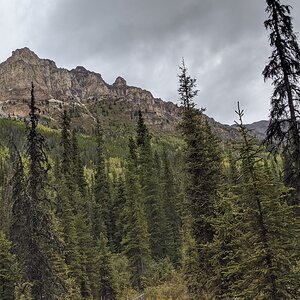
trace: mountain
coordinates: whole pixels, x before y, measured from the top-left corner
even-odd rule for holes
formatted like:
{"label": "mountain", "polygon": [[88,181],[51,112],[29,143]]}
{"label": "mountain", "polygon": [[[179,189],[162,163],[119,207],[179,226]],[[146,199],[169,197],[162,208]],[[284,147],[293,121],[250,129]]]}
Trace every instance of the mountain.
{"label": "mountain", "polygon": [[[79,66],[71,70],[57,67],[54,61],[40,58],[27,47],[13,51],[6,61],[0,64],[0,113],[1,117],[20,118],[28,117],[28,102],[30,98],[31,81],[35,86],[35,93],[37,104],[40,109],[41,121],[52,127],[56,127],[63,108],[67,108],[71,111],[74,124],[84,132],[90,131],[96,116],[102,119],[105,126],[115,125],[128,127],[132,127],[135,123],[138,109],[142,110],[146,123],[155,131],[169,132],[174,133],[177,125],[180,120],[180,107],[172,102],[166,102],[158,98],[154,98],[150,92],[141,88],[127,85],[125,78],[117,77],[113,84],[106,83],[100,74],[86,70],[83,66]],[[239,135],[236,129],[228,125],[223,125],[204,115],[218,137],[225,141],[236,139]]]}
{"label": "mountain", "polygon": [[[255,122],[254,122],[250,124],[245,124],[245,126],[251,133],[254,136],[260,140],[262,140],[266,137],[266,133],[269,123],[269,121],[267,120],[263,120]],[[237,125],[233,124],[235,125],[232,125],[233,128],[237,128]]]}
{"label": "mountain", "polygon": [[266,133],[269,123],[269,121],[267,120],[262,120],[253,123],[244,125],[256,136],[256,137],[260,139],[264,139],[266,137]]}

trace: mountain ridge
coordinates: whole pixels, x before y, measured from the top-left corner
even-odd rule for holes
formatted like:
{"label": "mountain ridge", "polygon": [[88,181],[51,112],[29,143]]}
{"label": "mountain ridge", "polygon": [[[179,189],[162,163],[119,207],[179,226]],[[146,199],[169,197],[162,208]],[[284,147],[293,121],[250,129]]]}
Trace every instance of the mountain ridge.
{"label": "mountain ridge", "polygon": [[[137,111],[142,110],[146,124],[155,130],[174,133],[180,120],[180,107],[172,102],[153,97],[151,92],[138,87],[128,85],[125,79],[119,76],[113,84],[106,83],[101,74],[90,71],[81,65],[70,70],[58,67],[54,61],[49,59],[42,59],[27,47],[14,50],[11,56],[5,61],[0,64],[0,113],[3,117],[24,118],[28,116],[28,108],[27,104],[30,98],[31,81],[35,86],[35,94],[38,105],[41,111],[41,119],[50,126],[56,126],[64,108],[72,110],[74,123],[84,131],[89,130],[95,117],[101,118],[108,126],[115,123],[131,126],[135,123]],[[222,124],[203,114],[217,136],[224,141],[234,140],[238,138],[238,131],[232,126]]]}

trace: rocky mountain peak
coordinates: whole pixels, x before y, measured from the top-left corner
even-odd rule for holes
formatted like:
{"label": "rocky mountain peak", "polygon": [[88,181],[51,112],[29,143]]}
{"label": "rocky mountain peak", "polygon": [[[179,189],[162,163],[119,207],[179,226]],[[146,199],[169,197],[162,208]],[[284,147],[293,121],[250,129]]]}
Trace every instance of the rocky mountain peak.
{"label": "rocky mountain peak", "polygon": [[72,70],[73,72],[84,73],[88,73],[88,70],[82,66],[77,66],[76,68]]}
{"label": "rocky mountain peak", "polygon": [[118,89],[127,87],[127,83],[125,79],[119,76],[119,78],[118,76],[113,84],[113,87]]}
{"label": "rocky mountain peak", "polygon": [[21,60],[27,63],[30,63],[35,62],[39,60],[39,57],[32,51],[27,47],[23,47],[25,48],[16,49],[16,50],[12,52],[12,56],[9,59],[12,61],[16,61]]}

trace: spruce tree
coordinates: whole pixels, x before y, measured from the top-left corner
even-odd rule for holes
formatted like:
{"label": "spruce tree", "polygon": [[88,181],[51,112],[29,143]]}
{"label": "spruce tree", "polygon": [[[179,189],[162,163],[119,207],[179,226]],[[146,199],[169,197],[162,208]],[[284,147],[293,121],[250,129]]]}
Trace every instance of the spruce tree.
{"label": "spruce tree", "polygon": [[239,239],[241,235],[241,225],[239,221],[240,212],[243,208],[242,204],[240,207],[239,197],[233,191],[232,186],[225,186],[222,192],[222,196],[215,206],[216,215],[212,222],[215,231],[214,240],[209,249],[212,254],[210,259],[214,269],[214,272],[210,279],[213,289],[213,293],[216,299],[235,299],[234,297],[239,294],[240,290],[235,284],[238,279],[240,278],[241,272],[238,268],[230,268],[235,265],[238,266],[241,259],[241,247]]}
{"label": "spruce tree", "polygon": [[208,124],[202,120],[202,112],[195,108],[194,99],[199,92],[195,88],[196,80],[191,78],[187,73],[187,69],[184,62],[180,68],[179,81],[180,86],[178,90],[182,105],[182,119],[180,127],[186,145],[185,156],[186,194],[189,216],[185,218],[190,224],[184,227],[192,229],[191,236],[195,241],[194,250],[197,252],[193,255],[197,258],[197,265],[193,268],[198,271],[195,275],[198,285],[197,292],[193,287],[193,292],[199,298],[202,292],[209,290],[209,280],[213,271],[209,260],[211,255],[207,249],[207,245],[213,241],[214,230],[210,220],[214,215],[214,206],[217,199],[217,192],[220,176],[220,163],[221,159],[217,140],[214,137]]}
{"label": "spruce tree", "polygon": [[10,152],[10,159],[12,166],[13,171],[13,175],[10,183],[12,190],[12,200],[13,204],[12,211],[13,216],[12,219],[12,225],[10,229],[10,237],[14,244],[15,234],[22,230],[23,223],[24,221],[15,216],[22,212],[25,198],[26,198],[24,168],[20,153],[13,143]]}
{"label": "spruce tree", "polygon": [[64,110],[63,112],[61,124],[61,139],[60,143],[62,148],[61,167],[61,171],[64,176],[70,177],[71,171],[71,119],[67,110]]}
{"label": "spruce tree", "polygon": [[11,222],[12,205],[11,196],[11,167],[10,162],[7,158],[4,151],[3,150],[5,149],[1,149],[4,153],[0,153],[0,231],[2,230],[7,236],[9,233]]}
{"label": "spruce tree", "polygon": [[76,293],[81,295],[81,297],[89,297],[91,293],[90,281],[87,272],[87,259],[85,249],[90,246],[84,237],[91,234],[87,229],[85,225],[87,223],[86,216],[86,208],[82,204],[84,197],[85,190],[80,188],[85,186],[80,160],[80,155],[78,147],[77,138],[75,132],[71,130],[71,120],[68,111],[64,110],[62,117],[60,142],[62,149],[60,160],[56,165],[60,165],[60,169],[56,166],[55,173],[56,171],[56,216],[59,218],[61,235],[64,242],[63,254],[67,269],[68,278],[72,281]]}
{"label": "spruce tree", "polygon": [[298,109],[300,97],[300,88],[299,83],[300,77],[300,50],[298,44],[296,35],[293,31],[292,19],[290,15],[291,10],[290,6],[281,4],[281,0],[267,0],[267,6],[266,11],[269,18],[264,22],[266,29],[270,31],[270,45],[273,49],[268,63],[263,72],[264,80],[271,79],[274,87],[274,89],[271,100],[271,105],[270,122],[268,127],[266,140],[268,143],[283,144],[290,161],[290,171],[287,178],[287,183],[296,189],[298,197],[296,202],[300,203],[300,144],[299,111]]}
{"label": "spruce tree", "polygon": [[152,255],[156,260],[165,256],[165,241],[164,237],[166,232],[164,220],[164,214],[162,201],[159,189],[159,184],[155,166],[153,154],[151,146],[151,136],[144,121],[141,111],[139,109],[138,115],[137,130],[136,128],[137,135],[136,139],[138,163],[138,172],[144,200],[147,219],[150,237],[150,243]]}
{"label": "spruce tree", "polygon": [[107,300],[116,300],[116,293],[115,289],[113,285],[112,268],[112,255],[107,245],[107,238],[102,234],[100,235],[99,246],[99,254],[97,268],[98,266],[99,283],[98,281],[99,291],[99,295],[100,299]]}
{"label": "spruce tree", "polygon": [[112,210],[111,212],[113,221],[113,237],[112,235],[114,247],[115,252],[120,253],[122,252],[122,246],[121,244],[124,233],[124,208],[127,200],[126,199],[126,186],[123,178],[119,178],[117,181],[115,188],[115,192]]}
{"label": "spruce tree", "polygon": [[249,137],[247,130],[242,123],[243,112],[238,110],[240,120],[239,124],[243,140],[240,148],[241,170],[239,189],[239,194],[234,194],[227,198],[227,203],[216,222],[215,248],[224,251],[216,251],[218,257],[221,252],[224,260],[219,260],[219,273],[222,279],[223,289],[219,295],[219,299],[240,299],[269,299],[273,300],[286,299],[299,299],[299,284],[299,220],[292,207],[287,204],[289,190],[272,174],[267,171],[262,161],[263,156],[262,149],[255,144],[253,139]]}
{"label": "spruce tree", "polygon": [[95,180],[94,185],[94,199],[95,203],[93,219],[93,227],[94,239],[99,239],[101,233],[107,235],[109,232],[109,225],[110,221],[109,210],[110,200],[109,185],[106,173],[105,167],[104,148],[103,133],[100,126],[100,122],[101,121],[97,120],[96,133],[96,149],[97,153],[96,168]]}
{"label": "spruce tree", "polygon": [[86,182],[84,174],[84,170],[83,163],[81,158],[76,132],[73,128],[71,135],[71,161],[72,177],[80,192],[82,196],[86,196]]}
{"label": "spruce tree", "polygon": [[70,197],[70,191],[67,183],[65,178],[63,178],[60,183],[57,189],[57,195],[56,200],[59,206],[59,210],[57,216],[60,221],[60,225],[61,235],[64,242],[63,254],[65,262],[68,268],[68,277],[74,279],[75,283],[80,287],[80,283],[82,276],[82,264],[80,254],[80,250],[76,225],[76,218],[74,212],[74,197]]}
{"label": "spruce tree", "polygon": [[71,129],[70,119],[68,113],[65,110],[62,121],[61,142],[62,148],[61,167],[68,168],[61,170],[62,176],[58,185],[57,201],[58,205],[58,215],[60,219],[64,242],[65,242],[64,255],[69,271],[69,276],[74,280],[78,287],[83,298],[90,298],[92,294],[96,294],[97,284],[96,265],[96,254],[95,243],[92,239],[92,226],[90,217],[91,205],[90,201],[87,196],[83,165],[81,160],[81,156],[75,131]]}
{"label": "spruce tree", "polygon": [[89,204],[86,198],[82,196],[78,189],[73,196],[75,204],[77,202],[77,212],[75,215],[75,224],[78,244],[80,264],[81,270],[81,275],[79,279],[80,283],[80,287],[81,293],[84,298],[89,298],[94,293],[96,293],[97,285],[97,275],[96,262],[97,250],[95,247],[95,242],[92,235],[92,225],[91,221],[89,217]]}
{"label": "spruce tree", "polygon": [[147,221],[144,209],[144,204],[142,200],[142,196],[141,189],[137,172],[137,163],[136,146],[135,141],[131,138],[129,142],[129,157],[127,161],[126,178],[126,201],[124,209],[124,236],[122,242],[123,252],[128,257],[129,263],[132,273],[131,281],[134,288],[138,290],[142,290],[145,288],[146,280],[146,273],[150,258],[150,248]]}
{"label": "spruce tree", "polygon": [[167,255],[175,265],[179,263],[180,259],[181,233],[181,220],[178,211],[178,204],[177,206],[178,196],[176,190],[174,179],[174,175],[171,166],[166,149],[164,148],[162,159],[162,194],[164,207],[166,227],[166,234],[165,238],[166,248],[166,253]]}
{"label": "spruce tree", "polygon": [[[54,299],[64,291],[64,284],[55,271],[53,265],[53,254],[58,252],[61,246],[56,234],[53,229],[51,210],[47,193],[47,174],[49,169],[49,165],[45,150],[45,141],[43,136],[37,131],[38,119],[37,113],[38,109],[35,104],[34,87],[32,83],[30,109],[30,125],[28,129],[27,142],[28,172],[24,185],[24,189],[17,188],[14,192],[13,205],[13,221],[11,233],[13,244],[13,249],[16,254],[18,260],[24,271],[25,278],[24,279],[32,284],[32,296],[34,300],[46,299]],[[16,173],[16,177],[21,179],[23,170],[20,160],[17,165]]]}

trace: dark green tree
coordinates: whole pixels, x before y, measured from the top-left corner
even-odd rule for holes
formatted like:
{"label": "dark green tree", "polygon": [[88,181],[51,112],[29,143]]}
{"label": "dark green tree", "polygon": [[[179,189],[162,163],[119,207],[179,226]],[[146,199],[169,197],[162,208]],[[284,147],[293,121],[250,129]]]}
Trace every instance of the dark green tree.
{"label": "dark green tree", "polygon": [[[45,150],[46,147],[44,137],[37,131],[38,119],[37,113],[38,109],[35,104],[34,87],[32,83],[30,109],[30,125],[28,129],[27,141],[28,173],[24,185],[24,189],[17,188],[13,193],[13,221],[11,233],[13,244],[13,249],[16,254],[18,260],[24,271],[25,281],[32,283],[32,296],[34,300],[46,299],[54,299],[64,291],[64,283],[55,271],[53,265],[53,258],[54,254],[60,251],[61,244],[53,228],[50,203],[47,193],[47,174],[49,169],[49,165]],[[23,173],[23,169],[20,161],[17,162],[16,177],[22,181]]]}
{"label": "dark green tree", "polygon": [[0,154],[0,232],[1,230],[5,233],[3,234],[9,235],[9,233],[11,222],[11,209],[12,205],[11,200],[11,174],[12,170],[11,169],[11,165],[9,161],[4,155],[2,157]]}
{"label": "dark green tree", "polygon": [[122,241],[122,245],[124,253],[128,258],[130,267],[132,272],[132,284],[136,289],[141,290],[145,287],[147,266],[148,266],[150,258],[150,248],[147,221],[145,214],[138,174],[137,167],[137,163],[136,146],[135,141],[131,138],[129,142],[129,152],[130,154],[127,162],[126,177],[126,201],[124,209],[124,236]]}
{"label": "dark green tree", "polygon": [[80,151],[78,144],[77,136],[75,130],[72,130],[71,137],[71,163],[72,177],[75,182],[76,185],[82,196],[86,196],[86,182],[84,174],[84,170],[83,163],[81,158]]}
{"label": "dark green tree", "polygon": [[93,219],[93,226],[94,238],[97,239],[100,237],[100,233],[109,234],[109,229],[110,217],[109,213],[110,199],[109,185],[107,176],[105,168],[104,145],[103,138],[103,134],[100,126],[100,122],[101,121],[97,120],[96,133],[96,149],[97,153],[96,170],[94,188],[94,199],[95,203]]}
{"label": "dark green tree", "polygon": [[64,110],[63,113],[61,124],[61,139],[60,143],[62,148],[61,167],[61,171],[64,176],[68,176],[68,174],[70,178],[71,172],[71,119],[67,110]]}
{"label": "dark green tree", "polygon": [[107,300],[116,300],[116,292],[113,285],[112,268],[112,255],[107,245],[107,239],[102,233],[100,237],[99,248],[99,252],[98,265],[97,263],[98,269],[99,281],[98,286],[99,284],[99,295],[100,299]]}
{"label": "dark green tree", "polygon": [[267,0],[267,6],[266,11],[268,15],[268,19],[264,23],[266,28],[270,33],[269,41],[273,50],[268,63],[263,72],[264,80],[271,79],[274,87],[274,89],[271,100],[271,106],[270,121],[267,133],[266,142],[284,145],[287,156],[289,156],[290,170],[286,179],[288,184],[295,188],[298,196],[297,203],[300,203],[300,143],[299,112],[300,88],[299,84],[300,76],[300,50],[298,44],[296,35],[293,31],[292,19],[290,15],[291,10],[290,6],[281,4],[281,0]]}
{"label": "dark green tree", "polygon": [[[202,292],[209,290],[209,280],[212,275],[213,270],[210,261],[210,254],[207,245],[213,241],[214,230],[210,220],[214,215],[214,208],[217,198],[217,190],[220,178],[221,162],[219,146],[211,131],[209,126],[203,119],[201,111],[195,108],[194,99],[199,92],[195,89],[195,84],[196,80],[191,78],[187,73],[184,60],[180,68],[181,74],[179,74],[179,93],[182,105],[182,120],[179,128],[186,144],[185,154],[186,198],[186,204],[189,207],[188,212],[189,216],[185,220],[191,224],[184,226],[193,230],[190,234],[195,244],[190,243],[196,252],[193,256],[197,258],[197,265],[193,267],[193,272],[198,271],[194,276],[198,286],[192,287],[194,296],[200,297]],[[188,279],[193,278],[189,274]],[[189,268],[184,268],[187,272]],[[190,251],[184,250],[188,253]]]}
{"label": "dark green tree", "polygon": [[230,267],[239,263],[241,259],[241,247],[239,238],[241,235],[240,219],[241,211],[243,208],[239,201],[239,196],[234,193],[235,187],[225,186],[219,201],[215,204],[215,217],[212,221],[215,233],[213,242],[210,246],[210,251],[212,254],[211,261],[214,271],[210,279],[213,289],[213,293],[216,299],[234,299],[234,295],[238,295],[241,290],[236,286],[234,285],[241,275],[241,271],[237,268],[233,271]]}
{"label": "dark green tree", "polygon": [[95,244],[99,241],[94,241],[92,233],[92,225],[91,221],[89,217],[89,211],[90,207],[89,203],[85,197],[82,196],[78,189],[73,196],[75,203],[77,203],[78,210],[75,216],[75,222],[77,237],[79,251],[80,255],[79,256],[81,269],[80,284],[81,295],[85,298],[89,298],[92,294],[96,295],[97,285],[97,270],[96,266],[97,256],[97,249]]}
{"label": "dark green tree", "polygon": [[174,180],[174,176],[168,156],[166,149],[164,148],[163,152],[162,161],[162,195],[164,207],[166,228],[165,245],[166,243],[166,253],[167,255],[175,265],[179,263],[180,259],[181,237],[181,221],[180,216],[178,212],[178,207],[177,203],[178,201],[178,197]]}
{"label": "dark green tree", "polygon": [[[299,220],[292,207],[287,204],[289,190],[277,178],[266,169],[263,163],[263,153],[261,148],[254,143],[253,138],[249,137],[247,130],[243,125],[242,121],[243,111],[238,110],[240,121],[239,125],[243,140],[239,150],[241,162],[241,177],[239,185],[239,194],[233,195],[227,199],[227,204],[217,223],[215,238],[216,242],[215,249],[223,247],[223,259],[219,265],[220,274],[226,279],[226,287],[220,295],[219,299],[237,299],[270,299],[274,300],[285,299],[298,299],[300,291],[298,286],[299,278]],[[224,245],[228,246],[225,253]]]}
{"label": "dark green tree", "polygon": [[84,175],[84,170],[77,138],[75,130],[71,131],[70,120],[66,111],[63,116],[62,124],[61,139],[62,150],[61,166],[65,166],[69,168],[61,171],[63,176],[58,184],[57,202],[59,207],[63,207],[58,212],[60,217],[63,236],[66,246],[64,250],[65,259],[68,266],[70,277],[74,279],[78,287],[83,298],[88,298],[96,294],[97,285],[96,254],[95,244],[97,240],[93,241],[92,234],[92,230],[91,211],[92,203],[87,194],[87,187]]}
{"label": "dark green tree", "polygon": [[111,226],[113,226],[113,231],[112,229],[113,235],[112,234],[114,249],[117,253],[121,253],[122,251],[122,246],[121,244],[124,233],[124,209],[126,202],[126,188],[125,183],[123,178],[119,178],[116,183],[113,203],[112,210],[111,212],[113,221]]}
{"label": "dark green tree", "polygon": [[138,163],[138,172],[144,200],[147,219],[150,237],[150,243],[152,255],[156,260],[165,256],[165,240],[164,238],[166,231],[164,220],[164,214],[162,201],[159,187],[159,183],[155,166],[153,154],[151,146],[151,136],[145,123],[141,112],[139,109],[138,115],[137,130],[136,128],[137,135],[136,139]]}
{"label": "dark green tree", "polygon": [[80,255],[80,249],[76,225],[76,217],[74,213],[74,196],[70,197],[70,191],[67,183],[65,178],[63,178],[60,183],[57,189],[57,195],[56,200],[59,205],[59,210],[56,216],[59,218],[60,224],[61,235],[64,242],[63,254],[65,262],[68,268],[68,277],[74,279],[75,282],[79,287],[82,276],[82,263]]}

